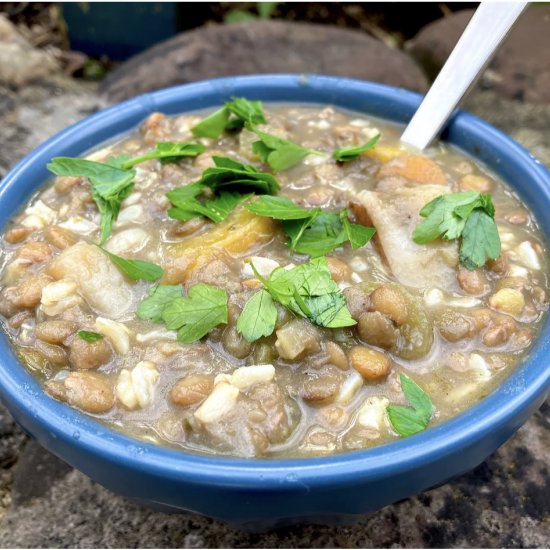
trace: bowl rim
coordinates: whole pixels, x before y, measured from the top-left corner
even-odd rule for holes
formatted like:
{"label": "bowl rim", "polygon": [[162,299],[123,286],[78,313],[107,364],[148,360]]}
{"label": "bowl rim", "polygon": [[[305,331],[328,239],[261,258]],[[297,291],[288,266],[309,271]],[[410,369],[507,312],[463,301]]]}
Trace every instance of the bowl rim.
{"label": "bowl rim", "polygon": [[[371,448],[329,456],[294,459],[247,459],[193,454],[183,450],[162,447],[123,435],[63,403],[57,402],[46,394],[31,374],[18,361],[2,330],[0,341],[0,397],[8,406],[33,416],[50,435],[69,446],[123,468],[149,472],[166,479],[191,479],[198,484],[245,488],[249,490],[275,491],[292,484],[308,489],[336,484],[351,485],[359,481],[411,471],[456,453],[506,425],[513,425],[518,413],[545,394],[550,384],[550,370],[545,359],[550,351],[550,323],[547,316],[539,336],[527,359],[519,366],[488,396],[459,415],[414,436]],[[142,119],[153,110],[171,111],[165,107],[176,102],[195,101],[193,110],[219,105],[219,99],[231,93],[272,101],[271,97],[278,94],[286,101],[303,89],[322,99],[325,93],[338,107],[338,100],[346,101],[347,94],[364,94],[379,101],[396,102],[401,118],[410,118],[423,97],[419,94],[390,86],[347,78],[317,75],[270,74],[219,78],[171,87],[132,98],[87,117],[53,136],[23,158],[0,182],[0,214],[8,220],[16,210],[10,204],[28,200],[29,192],[14,192],[21,179],[44,173],[41,159],[71,152],[89,141],[88,150],[105,142],[96,138],[108,129],[138,116]],[[525,149],[506,135],[475,116],[459,111],[453,118],[446,133],[453,141],[468,140],[473,135],[503,158],[513,159],[533,186],[534,200],[550,205],[550,172]],[[550,222],[542,231],[549,238]],[[78,135],[77,146],[69,145]]]}

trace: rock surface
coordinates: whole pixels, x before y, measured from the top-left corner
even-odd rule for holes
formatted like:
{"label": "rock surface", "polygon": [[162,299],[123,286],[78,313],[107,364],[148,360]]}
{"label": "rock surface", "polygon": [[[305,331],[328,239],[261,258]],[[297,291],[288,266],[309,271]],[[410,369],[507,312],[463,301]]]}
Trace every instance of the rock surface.
{"label": "rock surface", "polygon": [[93,85],[79,83],[68,77],[54,75],[47,78],[39,79],[17,91],[0,84],[0,145],[0,178],[6,174],[7,170],[28,152],[36,147],[46,139],[71,124],[105,106],[106,102],[99,98]]}
{"label": "rock surface", "polygon": [[58,65],[54,57],[46,52],[34,48],[25,38],[20,35],[13,24],[0,14],[0,82],[17,87],[21,86],[29,82],[46,76],[58,70]]}
{"label": "rock surface", "polygon": [[493,90],[477,90],[468,97],[462,108],[484,119],[509,135],[525,147],[546,166],[550,168],[550,104],[537,103],[539,104],[523,103],[502,97],[499,93]]}
{"label": "rock surface", "polygon": [[[142,547],[146,548],[253,547],[531,547],[544,548],[550,546],[550,407],[547,403],[517,434],[484,463],[473,471],[445,485],[388,507],[364,518],[355,526],[297,526],[259,535],[244,533],[219,522],[191,514],[168,515],[146,509],[109,492],[42,449],[19,429],[0,405],[0,547]],[[0,169],[3,173],[23,155],[52,133],[104,105],[92,88],[61,77],[48,77],[23,88],[17,93],[6,87],[0,87]],[[468,100],[466,108],[495,124],[527,146],[546,164],[550,166],[550,106],[525,104],[501,98],[492,91],[477,91]]]}
{"label": "rock surface", "polygon": [[[520,18],[491,63],[482,80],[484,86],[493,88],[502,96],[513,99],[521,99],[531,102],[550,102],[550,6],[532,4]],[[434,78],[446,60],[473,14],[474,10],[463,10],[425,26],[410,43],[407,49],[424,67],[430,77]]]}
{"label": "rock surface", "polygon": [[[388,507],[363,519],[354,526],[297,526],[261,534],[244,533],[219,522],[191,514],[164,514],[143,508],[106,490],[78,472],[67,468],[59,460],[45,452],[40,452],[35,443],[29,442],[15,470],[14,503],[0,525],[0,547],[159,548],[311,548],[428,547],[528,547],[545,548],[549,545],[550,475],[547,455],[550,444],[550,407],[546,406],[533,417],[510,441],[478,468],[448,484]],[[27,484],[39,484],[40,491],[17,490]]]}
{"label": "rock surface", "polygon": [[[427,80],[415,62],[404,53],[388,46],[364,33],[329,26],[276,21],[255,21],[240,24],[224,25],[211,25],[186,32],[159,44],[133,58],[111,73],[102,83],[102,90],[110,100],[120,100],[135,95],[167,86],[216,77],[240,74],[276,73],[284,72],[328,74],[366,79],[420,91],[427,90]],[[322,48],[323,55],[318,55]]]}

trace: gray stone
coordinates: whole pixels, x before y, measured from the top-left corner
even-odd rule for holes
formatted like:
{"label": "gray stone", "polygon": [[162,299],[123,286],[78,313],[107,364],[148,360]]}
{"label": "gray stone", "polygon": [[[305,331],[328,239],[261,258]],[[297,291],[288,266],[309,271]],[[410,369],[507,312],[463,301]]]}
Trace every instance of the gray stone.
{"label": "gray stone", "polygon": [[[550,6],[533,3],[520,18],[499,50],[482,79],[482,86],[493,88],[504,97],[542,103],[550,102]],[[474,10],[463,10],[425,26],[407,46],[407,50],[424,66],[429,76],[434,78],[448,57],[472,15]]]}
{"label": "gray stone", "polygon": [[262,534],[248,534],[216,521],[190,514],[164,514],[143,508],[104,489],[76,471],[57,479],[41,498],[35,498],[10,510],[0,526],[0,547],[58,547],[187,548],[206,547],[221,548],[376,547],[527,547],[546,548],[550,542],[548,527],[550,504],[550,476],[548,460],[550,407],[545,406],[510,441],[478,468],[448,484],[388,507],[364,518],[354,526],[321,526],[309,525],[290,527]]}
{"label": "gray stone", "polygon": [[475,10],[471,9],[465,9],[451,14],[426,25],[413,39],[406,43],[405,48],[422,66],[432,81],[436,76],[450,54],[473,14]]}
{"label": "gray stone", "polygon": [[18,462],[14,470],[14,477],[12,493],[12,505],[16,507],[21,505],[34,498],[41,497],[49,491],[52,485],[72,470],[72,468],[64,462],[44,449],[35,440],[29,440],[19,458]]}
{"label": "gray stone", "polygon": [[17,425],[4,407],[0,404],[0,520],[11,504],[12,498],[11,490],[13,482],[13,467],[17,461],[21,450],[24,446],[27,439],[25,435]]}
{"label": "gray stone", "polygon": [[19,451],[25,440],[25,435],[12,418],[8,411],[0,404],[0,468],[7,469],[17,462]]}
{"label": "gray stone", "polygon": [[108,75],[102,84],[102,90],[110,100],[120,100],[139,94],[171,85],[222,76],[242,74],[279,73],[283,72],[329,74],[371,80],[420,91],[426,91],[426,78],[413,60],[401,51],[392,48],[362,32],[330,26],[278,21],[255,21],[230,25],[210,25],[186,32],[159,44],[136,56]]}
{"label": "gray stone", "polygon": [[550,167],[550,104],[535,104],[523,103],[502,97],[496,90],[478,90],[467,97],[462,109],[469,111],[492,124],[512,137],[525,147],[536,157],[548,167]]}
{"label": "gray stone", "polygon": [[85,116],[105,106],[106,102],[99,98],[95,91],[95,85],[76,81],[58,74],[44,79],[37,80],[16,92],[7,87],[0,85],[0,125],[3,129],[0,133],[0,177],[3,177],[10,167],[29,151],[36,147],[49,137]]}
{"label": "gray stone", "polygon": [[19,87],[33,80],[45,77],[57,71],[59,67],[54,57],[45,51],[34,48],[25,38],[20,35],[13,24],[5,16],[0,15],[0,82],[13,86]]}

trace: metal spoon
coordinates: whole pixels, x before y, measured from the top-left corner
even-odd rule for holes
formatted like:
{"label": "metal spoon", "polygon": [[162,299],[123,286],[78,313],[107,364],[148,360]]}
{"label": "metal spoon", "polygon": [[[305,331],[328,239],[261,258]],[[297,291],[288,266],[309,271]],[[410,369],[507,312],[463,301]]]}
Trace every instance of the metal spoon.
{"label": "metal spoon", "polygon": [[528,2],[506,2],[498,3],[486,1],[481,3],[419,107],[401,137],[402,141],[421,150],[428,146],[438,134],[453,112],[460,100],[464,97],[488,64],[514,23],[526,6]]}

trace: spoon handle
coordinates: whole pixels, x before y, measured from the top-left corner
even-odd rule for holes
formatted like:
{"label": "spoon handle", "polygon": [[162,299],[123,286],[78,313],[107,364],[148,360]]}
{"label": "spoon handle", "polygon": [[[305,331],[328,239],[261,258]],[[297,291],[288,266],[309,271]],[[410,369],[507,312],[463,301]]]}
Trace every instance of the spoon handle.
{"label": "spoon handle", "polygon": [[499,3],[486,1],[481,3],[431,87],[420,106],[409,123],[401,137],[402,141],[421,150],[428,146],[448,120],[457,105],[477,79],[487,65],[516,20],[525,8],[528,2],[505,2]]}

